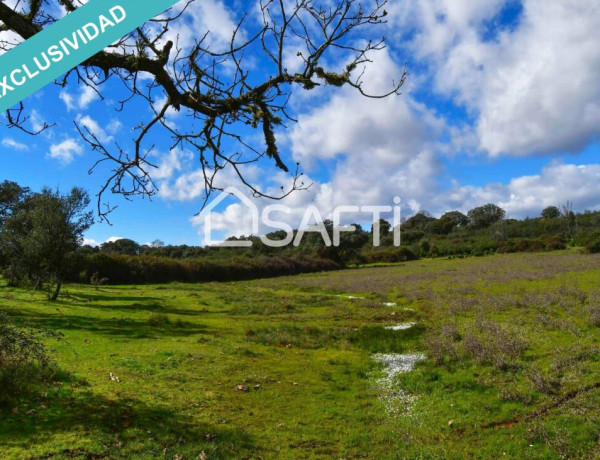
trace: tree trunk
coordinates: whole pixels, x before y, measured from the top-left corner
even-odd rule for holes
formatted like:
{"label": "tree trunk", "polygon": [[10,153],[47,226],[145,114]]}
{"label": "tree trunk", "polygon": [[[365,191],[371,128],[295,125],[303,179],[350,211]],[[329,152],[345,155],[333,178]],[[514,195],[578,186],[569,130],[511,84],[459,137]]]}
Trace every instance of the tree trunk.
{"label": "tree trunk", "polygon": [[56,288],[54,293],[50,299],[52,301],[56,301],[58,297],[62,286],[62,282],[61,280],[57,280],[57,283]]}

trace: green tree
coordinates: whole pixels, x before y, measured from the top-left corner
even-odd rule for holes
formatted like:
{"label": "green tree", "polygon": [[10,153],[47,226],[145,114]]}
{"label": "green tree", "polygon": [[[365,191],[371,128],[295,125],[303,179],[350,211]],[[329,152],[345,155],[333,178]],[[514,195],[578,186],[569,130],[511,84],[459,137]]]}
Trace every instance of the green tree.
{"label": "green tree", "polygon": [[451,211],[447,212],[441,216],[440,220],[447,219],[453,222],[455,227],[466,227],[469,223],[469,218],[464,214],[459,211]]}
{"label": "green tree", "polygon": [[427,210],[422,210],[416,214],[405,221],[402,225],[402,230],[416,230],[427,231],[432,223],[436,221]]}
{"label": "green tree", "polygon": [[490,203],[473,209],[468,212],[469,225],[473,228],[478,229],[487,228],[495,223],[504,219],[505,215],[505,211],[498,206]]}
{"label": "green tree", "polygon": [[106,242],[101,245],[100,250],[102,252],[113,254],[129,255],[131,256],[140,254],[140,245],[136,242],[130,239],[123,238],[113,241]]}
{"label": "green tree", "polygon": [[82,240],[83,234],[93,223],[92,213],[86,211],[90,203],[89,195],[83,189],[74,188],[66,195],[46,189],[27,198],[20,207],[7,218],[0,234],[0,245],[7,257],[8,271],[14,279],[32,281],[38,287],[45,283],[55,284],[55,288],[49,299],[56,300],[75,254]]}
{"label": "green tree", "polygon": [[560,213],[566,224],[566,235],[569,239],[573,237],[577,230],[577,215],[573,211],[573,204],[571,201],[567,201],[564,205],[561,206]]}
{"label": "green tree", "polygon": [[541,216],[542,218],[547,219],[554,219],[560,217],[561,213],[558,207],[554,206],[548,206],[542,211]]}
{"label": "green tree", "polygon": [[[379,229],[381,237],[383,237],[389,234],[391,230],[391,223],[384,219],[379,218]],[[376,226],[374,223],[371,227],[371,233],[373,233],[376,228]]]}
{"label": "green tree", "polygon": [[452,231],[456,226],[455,222],[451,218],[445,217],[441,217],[441,218],[431,223],[430,227],[431,233],[439,235],[447,235],[452,232]]}
{"label": "green tree", "polygon": [[388,246],[393,243],[392,228],[391,223],[384,219],[379,219],[379,221],[375,222],[371,225],[371,229],[370,238],[372,242],[376,240],[376,235],[379,234],[379,239],[380,245],[384,246]]}
{"label": "green tree", "polygon": [[7,217],[22,203],[24,199],[30,192],[28,188],[23,188],[16,183],[11,181],[5,181],[0,184],[0,227]]}
{"label": "green tree", "polygon": [[[353,226],[357,229],[352,232],[342,232],[340,235],[340,244],[338,248],[338,254],[337,261],[344,263],[347,263],[353,260],[357,260],[361,249],[369,240],[369,234],[363,230],[360,224],[354,223],[350,225]],[[389,233],[389,227],[387,231]]]}

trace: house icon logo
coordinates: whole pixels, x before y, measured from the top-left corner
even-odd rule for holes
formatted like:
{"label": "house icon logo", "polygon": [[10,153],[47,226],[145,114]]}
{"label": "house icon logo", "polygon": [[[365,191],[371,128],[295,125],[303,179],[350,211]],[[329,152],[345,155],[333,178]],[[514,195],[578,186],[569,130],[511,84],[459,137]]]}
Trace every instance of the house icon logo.
{"label": "house icon logo", "polygon": [[259,211],[254,201],[247,196],[235,187],[227,187],[213,200],[203,209],[200,215],[204,220],[204,245],[212,246],[217,245],[221,247],[252,247],[252,241],[216,241],[212,239],[213,223],[213,210],[226,199],[232,197],[237,197],[241,204],[249,210],[251,214],[251,235],[257,235],[259,230]]}
{"label": "house icon logo", "polygon": [[[293,209],[288,206],[271,204],[264,207],[261,215],[255,201],[235,187],[227,187],[203,209],[198,218],[203,221],[204,229],[204,245],[209,246],[247,248],[253,246],[253,241],[245,240],[235,240],[225,241],[213,240],[212,236],[213,230],[231,229],[233,227],[239,227],[242,221],[245,225],[250,217],[250,235],[258,237],[260,222],[265,226],[275,229],[279,235],[276,239],[271,239],[270,234],[260,236],[261,243],[267,246],[279,248],[291,244],[298,247],[305,233],[310,232],[320,233],[326,246],[340,246],[340,233],[357,231],[355,226],[344,227],[341,223],[341,214],[347,214],[361,212],[370,214],[375,228],[379,229],[378,223],[382,213],[393,213],[393,243],[396,247],[400,246],[400,230],[401,218],[400,197],[394,197],[394,206],[385,205],[379,206],[338,206],[333,209],[333,243],[332,243],[319,209],[312,205],[305,208],[301,222],[295,232],[292,226],[284,221],[273,220],[269,215],[273,212],[282,212],[291,216]],[[238,222],[227,221],[224,226],[223,221],[214,218],[220,214],[212,211],[227,199],[235,196],[239,202],[229,206],[238,206],[250,214],[234,209]],[[379,230],[373,235],[373,246],[380,246]],[[284,239],[279,238],[281,231],[287,235]],[[309,222],[317,222],[311,226]]]}

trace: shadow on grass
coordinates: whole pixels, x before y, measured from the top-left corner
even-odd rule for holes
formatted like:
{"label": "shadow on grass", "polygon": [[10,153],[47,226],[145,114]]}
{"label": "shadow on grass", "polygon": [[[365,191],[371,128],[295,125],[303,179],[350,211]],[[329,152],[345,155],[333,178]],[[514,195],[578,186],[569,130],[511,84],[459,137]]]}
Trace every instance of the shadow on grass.
{"label": "shadow on grass", "polygon": [[423,325],[418,324],[404,330],[389,330],[382,326],[369,326],[353,331],[348,328],[333,327],[325,328],[310,326],[300,326],[296,324],[282,324],[269,327],[246,329],[245,340],[270,346],[290,346],[311,349],[333,347],[342,347],[347,343],[373,353],[400,353],[413,350],[419,346],[421,338],[426,329]]}
{"label": "shadow on grass", "polygon": [[117,337],[132,338],[184,337],[199,334],[207,334],[211,332],[203,325],[180,321],[156,325],[149,321],[135,320],[123,317],[115,317],[108,319],[70,314],[63,314],[59,312],[49,313],[42,313],[38,311],[11,309],[6,312],[29,326],[58,331],[66,331],[70,330],[85,331]]}
{"label": "shadow on grass", "polygon": [[[91,308],[106,311],[118,311],[128,313],[139,311],[145,311],[153,313],[168,314],[187,316],[199,316],[207,313],[203,306],[196,309],[183,309],[174,307],[166,306],[158,301],[146,302],[147,298],[137,298],[138,302],[129,304],[113,305],[90,303],[83,304],[81,308]],[[73,306],[73,304],[65,303],[63,305]]]}
{"label": "shadow on grass", "polygon": [[323,328],[312,326],[300,326],[296,324],[281,324],[276,326],[248,329],[246,331],[245,339],[248,341],[258,343],[269,346],[282,346],[312,349],[332,347],[338,346],[346,340],[348,330],[345,328]]}
{"label": "shadow on grass", "polygon": [[152,301],[160,301],[161,297],[155,297],[147,296],[145,293],[138,296],[133,296],[121,295],[117,292],[108,292],[105,294],[100,290],[93,293],[70,293],[66,291],[59,297],[59,301],[62,298],[85,302],[129,302]]}
{"label": "shadow on grass", "polygon": [[[252,448],[253,443],[248,433],[243,429],[229,426],[204,423],[191,423],[186,415],[162,406],[150,405],[132,398],[109,399],[86,389],[53,395],[46,400],[35,402],[19,408],[18,413],[0,412],[0,445],[7,449],[22,449],[35,453],[35,458],[114,458],[121,457],[136,458],[162,456],[170,459],[179,454],[185,458],[196,458],[203,451],[211,458],[239,458],[242,452],[248,453]],[[69,444],[65,448],[65,438]]]}

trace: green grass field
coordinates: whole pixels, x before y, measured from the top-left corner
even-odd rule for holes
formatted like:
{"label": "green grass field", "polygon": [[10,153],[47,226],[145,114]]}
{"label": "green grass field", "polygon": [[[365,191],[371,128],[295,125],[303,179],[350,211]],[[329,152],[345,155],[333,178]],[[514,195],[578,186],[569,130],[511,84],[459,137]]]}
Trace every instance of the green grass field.
{"label": "green grass field", "polygon": [[[64,332],[68,342],[49,342],[60,369],[47,389],[0,413],[0,458],[161,458],[178,459],[233,458],[592,458],[600,456],[600,257],[564,252],[547,254],[496,256],[455,260],[426,260],[396,265],[246,282],[139,286],[66,286],[59,302],[46,302],[44,294],[0,285],[0,308],[18,320]],[[377,353],[426,355],[410,372],[400,373],[384,386],[386,368],[374,359]],[[385,327],[412,322],[416,325],[398,331]]]}

